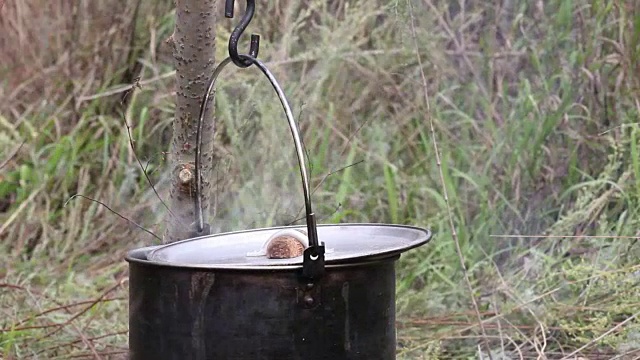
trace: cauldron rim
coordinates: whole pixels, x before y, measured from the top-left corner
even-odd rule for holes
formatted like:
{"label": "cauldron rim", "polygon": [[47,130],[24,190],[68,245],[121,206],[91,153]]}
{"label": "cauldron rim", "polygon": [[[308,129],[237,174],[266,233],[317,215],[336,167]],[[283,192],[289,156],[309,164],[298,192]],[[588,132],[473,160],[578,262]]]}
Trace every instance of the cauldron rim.
{"label": "cauldron rim", "polygon": [[[297,270],[302,269],[302,264],[239,265],[233,264],[221,264],[209,263],[205,264],[197,263],[190,264],[186,263],[175,263],[152,260],[147,259],[146,256],[152,251],[163,247],[170,244],[165,244],[132,249],[128,251],[124,259],[130,263],[136,263],[141,265],[166,267],[176,269],[187,269],[217,271],[236,271],[269,272]],[[425,233],[425,237],[420,241],[415,242],[401,249],[395,249],[388,251],[383,251],[375,254],[344,259],[338,259],[331,261],[326,261],[325,268],[340,268],[366,265],[390,260],[394,261],[399,258],[402,253],[421,246],[427,243],[432,239],[433,233],[428,229],[406,225],[375,223],[342,223],[340,224],[324,224],[318,225],[318,228],[334,227],[345,227],[370,226],[392,228],[400,228],[412,230],[417,230]],[[291,229],[300,228],[300,226],[269,227],[235,231],[188,239],[173,243],[170,245],[176,245],[181,243],[194,241],[205,238],[234,235],[251,232],[256,232],[268,230]]]}

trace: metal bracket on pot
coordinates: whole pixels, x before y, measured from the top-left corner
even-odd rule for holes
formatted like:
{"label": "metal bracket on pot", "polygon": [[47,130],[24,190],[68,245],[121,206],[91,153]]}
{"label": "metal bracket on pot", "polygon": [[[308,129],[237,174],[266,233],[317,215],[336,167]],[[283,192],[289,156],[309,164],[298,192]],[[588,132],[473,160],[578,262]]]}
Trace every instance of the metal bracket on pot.
{"label": "metal bracket on pot", "polygon": [[307,282],[305,285],[297,289],[297,303],[304,308],[308,309],[312,309],[318,307],[322,303],[321,288],[322,286],[318,284],[314,284],[313,282]]}
{"label": "metal bracket on pot", "polygon": [[[312,209],[308,175],[304,159],[304,154],[300,136],[293,114],[283,91],[272,73],[260,60],[248,55],[240,55],[244,62],[249,62],[257,66],[267,78],[276,92],[284,109],[295,145],[303,187],[306,215],[307,234],[309,241],[309,247],[304,250],[302,275],[309,281],[316,280],[324,274],[325,266],[325,244],[319,242],[315,215]],[[202,190],[202,181],[200,171],[201,161],[202,127],[205,114],[215,82],[224,67],[232,62],[232,58],[228,57],[220,63],[213,73],[200,106],[200,112],[196,129],[195,164],[196,188],[195,206],[196,230],[200,231],[205,229],[201,196]]]}
{"label": "metal bracket on pot", "polygon": [[303,257],[303,275],[311,280],[321,277],[324,273],[325,269],[325,248],[324,243],[318,245],[318,239],[315,215],[311,210],[310,200],[306,191],[305,194],[305,202],[308,206],[306,219],[307,223],[309,243],[310,246],[304,250]]}

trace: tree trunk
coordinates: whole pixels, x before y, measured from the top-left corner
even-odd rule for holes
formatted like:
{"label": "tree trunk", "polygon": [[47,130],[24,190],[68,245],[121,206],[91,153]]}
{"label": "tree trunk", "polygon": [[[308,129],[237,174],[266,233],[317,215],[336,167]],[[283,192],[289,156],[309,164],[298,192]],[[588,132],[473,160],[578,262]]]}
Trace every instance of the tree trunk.
{"label": "tree trunk", "polygon": [[[173,138],[170,163],[172,167],[169,206],[170,210],[165,217],[167,226],[164,236],[163,243],[169,243],[188,238],[195,229],[194,221],[195,176],[194,172],[195,164],[196,125],[202,99],[206,90],[207,82],[213,71],[215,64],[215,45],[217,0],[176,0],[176,20],[174,32],[169,40],[173,47],[173,54],[177,80],[176,109],[173,125]],[[209,206],[211,184],[209,180],[212,166],[213,141],[215,126],[213,115],[213,101],[210,102],[202,129],[201,167],[203,206],[205,215]]]}

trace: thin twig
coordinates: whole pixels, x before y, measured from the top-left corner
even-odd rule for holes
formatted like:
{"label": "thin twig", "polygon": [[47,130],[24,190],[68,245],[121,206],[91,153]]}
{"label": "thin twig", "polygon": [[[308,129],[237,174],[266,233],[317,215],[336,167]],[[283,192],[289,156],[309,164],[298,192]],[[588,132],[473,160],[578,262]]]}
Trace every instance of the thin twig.
{"label": "thin twig", "polygon": [[501,238],[565,238],[569,239],[580,238],[591,238],[595,239],[599,238],[604,239],[640,239],[640,236],[621,236],[593,235],[490,235],[490,237]]}
{"label": "thin twig", "polygon": [[161,151],[152,155],[150,158],[146,159],[146,164],[144,168],[145,172],[146,172],[150,175],[154,173],[157,169],[157,168],[154,170],[150,172],[148,172],[149,167],[151,164],[153,160],[160,156],[164,157],[166,154],[166,153]]}
{"label": "thin twig", "polygon": [[350,147],[351,143],[355,137],[370,121],[373,117],[367,117],[349,137],[342,150],[340,154],[341,156],[345,154],[346,150]]}
{"label": "thin twig", "polygon": [[413,12],[413,8],[411,1],[407,1],[411,23],[411,28],[414,45],[422,82],[426,108],[426,115],[428,118],[437,165],[439,170],[439,174],[444,198],[448,215],[449,224],[452,232],[452,237],[454,241],[464,278],[474,309],[483,336],[483,340],[489,359],[493,360],[489,344],[485,327],[480,313],[479,306],[474,294],[474,290],[469,278],[468,272],[465,263],[465,259],[461,249],[460,242],[455,227],[452,210],[450,204],[445,180],[442,168],[433,119],[431,115],[431,111],[427,80],[423,68],[422,58],[418,49],[417,35],[415,25],[415,18]]}
{"label": "thin twig", "polygon": [[[128,84],[104,92],[78,97],[78,103],[110,96],[129,91],[134,88],[136,84]],[[386,49],[384,50],[377,50],[359,51],[351,53],[343,53],[341,58],[359,58],[365,56],[390,55],[392,56],[403,52],[405,50],[399,49]],[[303,62],[316,61],[322,58],[318,56],[299,56],[299,57],[275,61],[264,62],[268,66],[280,66],[293,64]],[[159,75],[147,80],[139,81],[139,85],[143,86],[169,78],[174,77],[177,71],[173,70],[160,75]]]}
{"label": "thin twig", "polygon": [[[468,63],[468,57],[480,58],[484,59],[488,57],[492,59],[519,57],[526,55],[525,51],[505,51],[489,55],[484,54],[480,52],[463,49],[445,50],[444,53],[450,56],[463,57]],[[356,58],[360,58],[364,56],[396,56],[405,52],[405,49],[382,49],[373,50],[359,51],[339,54],[341,59]],[[322,56],[312,56],[304,54],[294,58],[264,62],[266,65],[274,67],[321,60]],[[90,95],[80,96],[78,99],[78,103],[110,96],[131,90],[135,86],[130,84],[117,87],[107,91]],[[173,70],[154,77],[150,79],[138,82],[141,85],[146,85],[175,76],[177,71]],[[56,69],[52,68],[45,69],[43,73],[38,75],[46,75]],[[13,98],[18,91],[14,91],[9,98]]]}
{"label": "thin twig", "polygon": [[165,202],[163,200],[157,191],[153,183],[145,169],[145,167],[137,156],[133,138],[131,133],[131,129],[128,123],[124,114],[122,114],[123,121],[127,129],[129,140],[133,155],[136,160],[148,183],[152,189],[154,193],[161,203],[167,210],[171,217],[175,218],[176,217]]}
{"label": "thin twig", "polygon": [[[613,357],[609,360],[615,360],[628,359],[628,356],[634,354],[640,354],[640,349],[633,349],[620,354],[619,354],[614,357]],[[640,356],[637,356],[632,359],[636,359],[636,360],[640,358]]]}
{"label": "thin twig", "polygon": [[8,288],[17,290],[28,291],[25,287],[16,284],[4,283],[0,283],[0,288]]}
{"label": "thin twig", "polygon": [[[364,160],[360,160],[356,162],[348,165],[347,165],[336,170],[333,170],[324,175],[320,181],[314,188],[311,192],[311,195],[315,194],[316,192],[325,181],[330,176],[354,166],[355,166],[365,161]],[[304,216],[301,217],[300,215],[304,209],[302,205],[296,214],[296,219],[290,222],[289,224],[292,224],[305,218]],[[337,212],[341,208],[342,204],[338,204],[336,211],[328,216],[331,216]],[[321,220],[323,219],[319,219],[319,221]]]}
{"label": "thin twig", "polygon": [[[133,137],[131,132],[131,128],[127,121],[125,113],[123,111],[122,115],[122,119],[126,127],[129,141],[133,155],[136,160],[148,183],[156,196],[172,218],[177,218],[174,214],[158,193],[154,185],[147,172],[145,167],[137,155]],[[136,87],[141,89],[141,87],[139,79],[136,80],[127,94],[134,91]]]}
{"label": "thin twig", "polygon": [[[349,146],[355,137],[365,125],[369,122],[372,117],[368,117],[363,123],[359,125],[357,129],[346,139],[344,147],[341,151],[339,156],[343,156],[346,151],[350,146]],[[311,195],[315,194],[315,193],[329,176],[353,166],[357,165],[365,160],[361,160],[353,164],[348,165],[337,170],[332,171],[324,176],[314,188],[311,193]],[[309,153],[305,147],[305,152],[307,152],[307,158],[309,162],[310,173],[312,170]],[[295,217],[299,217],[301,212],[305,209],[303,205],[297,213]],[[290,223],[291,224],[303,219],[302,217],[295,220]],[[341,208],[341,204],[338,204],[337,210]],[[299,115],[299,117],[302,113],[302,108],[301,108]]]}
{"label": "thin twig", "polygon": [[[342,207],[342,203],[338,203],[336,207],[333,212],[325,216],[318,218],[317,222],[320,222],[334,215],[339,212],[339,211]],[[295,219],[286,224],[285,226],[290,226],[294,224],[299,221],[306,219],[306,216],[302,216]]]}
{"label": "thin twig", "polygon": [[118,94],[124,92],[130,91],[136,87],[150,84],[164,79],[173,77],[175,75],[175,71],[170,71],[160,75],[147,80],[136,82],[107,91],[87,96],[82,96],[78,98],[78,102],[82,102],[90,100],[93,100]]}
{"label": "thin twig", "polygon": [[364,160],[359,160],[359,161],[330,172],[324,175],[322,179],[319,182],[314,189],[312,193],[315,193],[329,176],[333,175],[337,173],[345,170],[349,168],[360,164],[364,162]]}
{"label": "thin twig", "polygon": [[318,219],[320,221],[321,221],[334,215],[339,212],[342,207],[342,204],[340,203],[339,202],[333,212],[325,216]]}
{"label": "thin twig", "polygon": [[4,233],[9,227],[18,217],[21,212],[34,200],[36,196],[40,194],[44,187],[44,184],[37,189],[32,191],[27,199],[20,204],[16,210],[12,212],[8,219],[0,225],[0,234]]}
{"label": "thin twig", "polygon": [[94,342],[87,338],[87,337],[78,326],[78,325],[74,323],[70,323],[74,328],[80,337],[81,338],[81,342],[87,346],[91,352],[93,359],[97,360],[101,360],[103,359],[97,351],[93,343]]}
{"label": "thin twig", "polygon": [[[23,141],[17,148],[13,150],[9,156],[0,164],[0,169],[4,168],[17,154],[25,143],[25,141]],[[0,10],[2,7],[2,0],[0,0]]]}
{"label": "thin twig", "polygon": [[608,134],[608,133],[618,129],[622,129],[626,127],[636,127],[640,124],[636,123],[631,123],[627,124],[622,124],[611,128],[597,134],[598,136],[602,136]]}
{"label": "thin twig", "polygon": [[132,95],[136,88],[142,90],[142,88],[140,84],[140,77],[135,77],[137,78],[134,78],[132,83],[132,87],[126,91],[124,93],[122,96],[120,101],[121,105],[125,106],[125,103],[131,95]]}
{"label": "thin twig", "polygon": [[102,302],[105,297],[110,293],[119,287],[123,284],[124,280],[118,281],[118,283],[104,291],[100,296],[83,309],[61,324],[55,325],[56,329],[35,340],[40,341],[46,338],[51,336],[59,331],[68,325],[91,309],[98,304]]}
{"label": "thin twig", "polygon": [[[84,353],[85,354],[67,355],[62,355],[65,357],[59,357],[53,358],[50,360],[59,359],[69,359],[86,358],[90,356],[90,354]],[[106,356],[110,357],[108,358],[114,358],[111,356],[118,355],[123,355],[127,354],[127,350],[118,350],[120,351],[116,351],[102,352],[101,355]]]}
{"label": "thin twig", "polygon": [[640,315],[640,312],[637,312],[631,316],[610,329],[599,336],[593,339],[586,344],[577,349],[571,353],[562,358],[561,360],[567,360],[571,359],[575,355],[579,353],[583,350],[592,345],[596,343],[602,339],[620,328]]}
{"label": "thin twig", "polygon": [[[80,340],[74,340],[66,343],[60,344],[43,349],[32,355],[32,358],[37,358],[37,355],[55,350],[58,350],[62,348],[72,346],[77,343],[82,342],[81,338]],[[87,339],[93,342],[93,341],[102,339],[113,336],[124,335],[128,333],[128,330],[120,331],[93,337]]]}
{"label": "thin twig", "polygon": [[142,230],[153,236],[158,240],[163,241],[160,237],[151,231],[122,215],[117,212],[104,203],[98,200],[80,194],[76,194],[72,196],[65,202],[64,207],[74,198],[79,197],[95,202],[101,205],[114,214],[133,225]]}
{"label": "thin twig", "polygon": [[[43,310],[39,313],[24,320],[19,321],[9,328],[4,329],[0,329],[0,332],[19,331],[39,329],[56,328],[40,339],[50,336],[66,326],[69,325],[74,327],[81,338],[66,344],[58,345],[44,349],[30,355],[30,358],[40,358],[38,355],[46,352],[79,343],[83,343],[90,349],[90,354],[84,355],[93,359],[101,359],[106,353],[99,353],[93,343],[96,340],[110,336],[118,335],[127,333],[127,330],[93,337],[88,337],[81,332],[81,330],[73,321],[86,312],[98,304],[116,300],[122,300],[125,298],[104,298],[111,292],[119,286],[121,286],[126,279],[120,280],[116,285],[104,291],[101,296],[96,299],[69,304],[62,304],[45,294],[38,294],[55,303],[57,307],[47,310]],[[51,323],[43,325],[29,326],[19,327],[20,324],[34,320],[39,317],[61,309],[73,317],[63,323]],[[0,288],[6,287],[25,291],[31,294],[30,290],[22,286],[16,284],[0,283]],[[89,304],[90,305],[79,312],[81,313],[73,314],[69,308]]]}
{"label": "thin twig", "polygon": [[[82,343],[89,348],[92,354],[93,359],[98,360],[102,360],[102,356],[98,353],[92,340],[87,337],[79,326],[74,322],[69,323],[76,331],[79,336]],[[91,316],[89,320],[84,327],[85,328],[90,324],[91,320],[97,316],[98,312],[94,312]],[[67,307],[63,310],[70,315],[74,315]]]}
{"label": "thin twig", "polygon": [[[74,307],[88,304],[93,302],[93,300],[87,300],[85,301],[77,302],[72,304],[60,305],[40,312],[16,323],[10,328],[4,329],[0,329],[0,332],[11,331],[11,330],[15,331],[28,330],[25,328],[20,328],[16,327],[19,326],[30,321],[32,321],[44,315],[54,312],[68,309]],[[102,299],[103,304],[105,302],[121,300],[125,300],[127,298],[119,297],[114,298]],[[36,326],[32,326],[28,328],[29,329],[48,327],[54,325],[53,323],[48,325]]]}
{"label": "thin twig", "polygon": [[[492,258],[485,250],[481,248],[481,250],[486,259],[488,259],[493,266],[496,272],[498,280],[499,280],[505,290],[504,291],[505,296],[507,296],[511,299],[517,302],[522,302],[518,298],[509,291],[509,287],[501,272],[499,267]],[[518,326],[510,322],[507,318],[502,319],[519,334],[522,339],[525,339],[525,342],[530,344],[534,348],[538,351],[537,341],[536,343],[537,337],[532,342],[518,327]],[[542,323],[538,319],[535,313],[527,306],[523,306],[522,309],[528,311],[532,316],[539,324],[541,328],[543,327]],[[498,319],[497,323],[499,324],[502,322]],[[520,352],[519,346],[515,348]],[[538,353],[538,355],[543,356],[543,353]],[[496,304],[494,304],[494,308],[498,308]],[[546,343],[546,338],[543,333],[543,337],[545,337],[545,345]],[[535,327],[534,332],[535,334]]]}

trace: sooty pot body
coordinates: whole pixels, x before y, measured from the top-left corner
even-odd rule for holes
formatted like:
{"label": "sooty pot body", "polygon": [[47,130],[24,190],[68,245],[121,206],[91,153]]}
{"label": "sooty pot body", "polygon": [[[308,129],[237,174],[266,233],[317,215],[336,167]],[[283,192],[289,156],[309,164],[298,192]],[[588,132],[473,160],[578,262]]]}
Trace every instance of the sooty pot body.
{"label": "sooty pot body", "polygon": [[380,360],[395,359],[396,341],[395,318],[395,262],[399,256],[389,257],[357,264],[328,266],[323,277],[315,283],[309,283],[300,276],[300,269],[258,270],[231,270],[176,267],[159,264],[145,260],[151,248],[132,250],[127,259],[130,265],[130,359],[181,360],[185,359],[212,360],[313,360],[317,359],[346,360]]}

